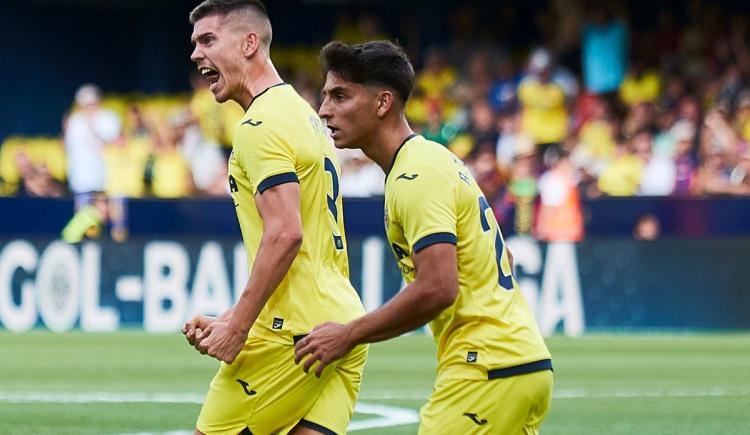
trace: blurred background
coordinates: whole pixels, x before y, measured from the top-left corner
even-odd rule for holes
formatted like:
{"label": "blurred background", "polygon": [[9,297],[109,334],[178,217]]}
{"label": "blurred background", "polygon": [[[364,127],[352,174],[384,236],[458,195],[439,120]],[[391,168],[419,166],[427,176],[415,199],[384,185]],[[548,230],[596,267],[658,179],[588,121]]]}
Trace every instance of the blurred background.
{"label": "blurred background", "polygon": [[[750,250],[750,5],[742,2],[623,1],[438,2],[299,1],[283,0],[268,2],[275,33],[271,57],[284,78],[317,109],[323,80],[316,57],[322,44],[334,38],[352,43],[376,39],[396,40],[405,48],[417,71],[416,89],[405,110],[413,129],[449,148],[471,168],[513,249],[518,250],[517,274],[550,334],[560,327],[579,335],[588,327],[747,328],[750,293],[739,272]],[[148,274],[148,248],[151,241],[165,239],[180,242],[187,262],[186,296],[206,240],[216,240],[218,254],[243,286],[241,259],[233,253],[240,236],[228,196],[226,165],[233,129],[243,112],[235,102],[218,104],[189,60],[191,27],[186,17],[196,2],[36,0],[0,7],[0,24],[11,38],[1,71],[0,142],[0,230],[8,259],[18,243],[41,256],[62,239],[71,258],[84,258],[85,240],[96,240],[105,260],[121,255],[132,260],[104,262],[98,292],[117,306],[120,269],[138,259],[136,271]],[[341,151],[341,191],[346,200],[353,280],[371,310],[399,289],[401,282],[384,249],[381,218],[383,173],[359,151]],[[727,305],[698,309],[670,304],[675,290],[698,297],[711,287]],[[11,304],[22,304],[23,277],[12,263],[4,276]],[[175,320],[198,308],[177,306]],[[136,312],[130,321],[141,322],[145,315]]]}
{"label": "blurred background", "polygon": [[[323,78],[316,59],[321,46],[333,38],[352,43],[384,38],[401,43],[415,66],[418,83],[405,111],[414,130],[450,149],[471,168],[498,220],[515,259],[515,275],[555,357],[556,391],[545,432],[561,434],[747,433],[750,289],[745,273],[750,247],[750,3],[739,1],[630,1],[536,0],[520,2],[464,1],[268,0],[274,34],[271,57],[282,76],[317,110]],[[247,260],[228,190],[226,159],[242,109],[233,102],[218,105],[189,58],[191,28],[186,17],[197,1],[161,0],[32,0],[0,3],[0,26],[6,35],[0,79],[0,349],[0,415],[6,433],[189,433],[215,365],[186,347],[177,331],[190,315],[222,313],[238,297],[248,279]],[[430,392],[435,351],[426,331],[373,347],[352,432],[415,434],[418,410]],[[403,288],[383,231],[383,172],[358,151],[339,154],[352,282],[370,311]]]}

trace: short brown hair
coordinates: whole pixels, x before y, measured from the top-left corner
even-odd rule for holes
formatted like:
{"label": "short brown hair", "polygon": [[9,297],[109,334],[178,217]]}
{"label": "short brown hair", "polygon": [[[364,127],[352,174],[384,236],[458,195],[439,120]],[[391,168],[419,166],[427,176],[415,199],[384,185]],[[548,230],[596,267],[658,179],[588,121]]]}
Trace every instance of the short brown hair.
{"label": "short brown hair", "polygon": [[325,73],[333,72],[348,81],[365,85],[376,85],[387,86],[394,90],[401,102],[405,103],[409,98],[414,87],[415,79],[414,69],[403,50],[398,46],[388,41],[373,41],[355,45],[348,45],[338,41],[327,43],[321,51],[320,57]]}
{"label": "short brown hair", "polygon": [[227,15],[232,12],[243,9],[248,8],[252,9],[268,19],[267,9],[261,0],[205,0],[192,10],[189,17],[190,24],[194,25],[199,20],[209,15],[216,14]]}

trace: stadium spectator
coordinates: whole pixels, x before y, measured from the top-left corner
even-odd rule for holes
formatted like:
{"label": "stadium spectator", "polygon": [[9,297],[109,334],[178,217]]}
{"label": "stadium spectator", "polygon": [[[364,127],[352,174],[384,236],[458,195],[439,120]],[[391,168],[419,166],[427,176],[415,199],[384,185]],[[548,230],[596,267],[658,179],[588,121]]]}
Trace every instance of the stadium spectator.
{"label": "stadium spectator", "polygon": [[20,174],[21,194],[33,197],[61,197],[65,192],[64,187],[52,177],[46,165],[34,163],[25,152],[22,151],[16,154],[16,164]]}
{"label": "stadium spectator", "polygon": [[[405,109],[413,129],[427,138],[443,144],[470,164],[479,154],[493,153],[504,171],[524,173],[526,160],[517,156],[529,136],[541,151],[530,177],[511,175],[514,185],[532,186],[543,171],[543,151],[552,144],[563,144],[576,171],[578,191],[587,199],[601,195],[746,195],[744,169],[750,134],[750,34],[745,13],[730,14],[729,8],[700,2],[688,2],[683,9],[655,9],[652,24],[609,3],[578,1],[551,1],[548,8],[535,16],[541,49],[528,46],[532,39],[517,35],[511,28],[519,8],[504,4],[490,20],[508,24],[501,29],[479,29],[485,10],[475,5],[458,8],[450,18],[448,39],[413,40],[416,27],[401,23],[400,33],[409,47],[429,46],[422,53],[414,49],[414,59],[423,58],[423,67],[416,72],[417,86]],[[141,142],[150,135],[138,117],[163,126],[158,134],[178,137],[175,147],[188,163],[195,189],[188,189],[191,194],[226,196],[226,156],[234,127],[243,111],[233,103],[218,105],[207,88],[204,77],[191,76],[192,96],[100,96],[95,86],[83,86],[77,95],[76,108],[66,121],[65,155],[50,157],[34,145],[23,145],[29,160],[16,160],[17,138],[5,138],[0,155],[0,194],[28,194],[29,169],[46,167],[53,183],[68,182],[79,204],[90,201],[90,192],[105,190],[113,195],[130,183],[130,196],[152,195],[148,182],[157,154],[146,167],[146,184],[123,169],[141,153],[132,154],[128,138]],[[316,109],[320,102],[315,47],[278,47],[276,54],[286,60],[285,67],[296,89]],[[382,186],[374,186],[367,161],[357,158],[345,165],[341,190],[347,195],[379,196]],[[345,13],[337,31],[346,40],[386,38],[375,15]],[[505,204],[526,208],[528,188],[518,198],[509,185]],[[519,54],[531,48],[527,72],[521,75]],[[636,138],[645,130],[651,131],[650,151]],[[20,186],[20,164],[28,176]],[[67,160],[68,174],[57,168]],[[126,141],[107,145],[119,136]],[[579,80],[585,92],[578,96]]]}
{"label": "stadium spectator", "polygon": [[549,168],[540,178],[538,183],[540,199],[536,236],[541,240],[552,242],[578,242],[582,240],[584,235],[583,216],[574,168],[568,157],[568,151],[556,146],[550,149],[546,157]]}
{"label": "stadium spectator", "polygon": [[750,195],[750,151],[746,151],[741,156],[738,162],[730,174],[730,182],[732,186],[729,192],[735,195]]}
{"label": "stadium spectator", "polygon": [[506,167],[510,167],[515,157],[519,154],[521,149],[526,149],[526,143],[530,142],[533,149],[533,141],[529,136],[520,132],[520,124],[521,118],[518,113],[512,112],[502,112],[497,118],[497,123],[498,137],[495,150],[495,154],[497,159],[500,164]]}
{"label": "stadium spectator", "polygon": [[742,141],[746,143],[750,143],[750,89],[746,89],[739,93],[736,113],[734,121],[734,127],[738,133]]}
{"label": "stadium spectator", "polygon": [[615,146],[615,138],[620,126],[610,108],[610,104],[605,99],[598,97],[589,98],[590,118],[583,123],[578,132],[577,143],[570,159],[578,169],[590,177],[597,178],[609,161],[614,157]]}
{"label": "stadium spectator", "polygon": [[640,181],[639,194],[647,196],[663,196],[671,194],[674,190],[676,174],[676,170],[674,161],[671,156],[664,156],[654,153],[652,149],[652,134],[650,130],[644,130],[636,134],[632,141],[632,145],[636,155],[640,158],[643,164],[643,170]]}
{"label": "stadium spectator", "polygon": [[597,186],[601,193],[610,196],[632,196],[637,193],[640,185],[643,171],[644,163],[632,150],[630,143],[626,140],[622,138],[616,145],[614,157],[605,167],[598,180]]}
{"label": "stadium spectator", "polygon": [[470,158],[483,152],[490,151],[494,154],[498,138],[497,125],[495,115],[489,103],[485,100],[480,100],[473,103],[470,110],[470,122],[468,132],[473,139],[474,145],[469,155]]}
{"label": "stadium spectator", "polygon": [[93,200],[92,194],[105,191],[106,171],[103,156],[103,149],[106,144],[114,140],[120,135],[121,125],[120,120],[114,112],[100,107],[101,97],[99,88],[94,85],[88,84],[82,86],[76,91],[75,98],[76,106],[74,112],[65,121],[64,136],[68,166],[68,179],[71,190],[75,197],[77,209]]}
{"label": "stadium spectator", "polygon": [[661,85],[661,79],[657,71],[652,69],[646,68],[642,59],[633,59],[628,72],[625,76],[619,88],[619,94],[620,98],[624,104],[630,107],[643,103],[655,103],[659,96]]}
{"label": "stadium spectator", "polygon": [[706,156],[697,171],[695,181],[692,185],[692,194],[703,196],[712,195],[722,195],[729,194],[731,190],[730,177],[730,173],[731,169],[724,153],[718,146],[713,146],[706,151]]}
{"label": "stadium spectator", "polygon": [[688,121],[680,121],[673,126],[671,130],[675,141],[675,152],[674,156],[675,168],[675,185],[673,194],[680,196],[686,196],[690,194],[696,170],[695,160],[693,156],[693,150],[695,138],[695,127]]}
{"label": "stadium spectator", "polygon": [[84,238],[95,239],[99,238],[102,232],[102,228],[108,223],[109,215],[109,209],[107,200],[105,196],[101,194],[92,195],[91,203],[81,207],[74,215],[61,232],[61,239],[67,243],[80,243]]}
{"label": "stadium spectator", "polygon": [[147,127],[140,109],[136,106],[131,106],[128,113],[127,128],[122,136],[103,147],[103,156],[106,172],[105,194],[111,198],[136,198],[144,196],[145,185],[144,180],[146,164],[153,148],[153,142],[152,135]]}
{"label": "stadium spectator", "polygon": [[173,129],[165,132],[156,143],[152,158],[151,181],[151,190],[153,195],[159,198],[179,198],[189,196],[193,190],[192,176],[188,162],[177,148],[177,144],[181,139],[185,129],[176,129],[173,124]]}
{"label": "stadium spectator", "polygon": [[552,61],[550,53],[543,49],[538,49],[530,56],[527,76],[520,82],[518,93],[522,109],[521,131],[533,139],[537,147],[536,151],[540,160],[548,146],[562,143],[568,132],[568,114],[566,106],[566,91],[560,83],[552,80]]}
{"label": "stadium spectator", "polygon": [[106,179],[105,192],[109,200],[109,216],[111,224],[111,235],[113,240],[120,242],[125,241],[128,235],[127,228],[128,219],[126,202],[128,198],[138,198],[145,195],[145,184],[146,166],[153,149],[154,135],[144,118],[142,111],[133,104],[128,110],[125,126],[122,136],[104,147],[103,153],[106,169]]}
{"label": "stadium spectator", "polygon": [[624,20],[616,16],[609,6],[603,2],[592,2],[588,20],[584,27],[582,39],[583,75],[586,91],[596,94],[609,94],[617,91],[624,77],[628,57],[629,33]]}
{"label": "stadium spectator", "polygon": [[416,81],[415,85],[429,101],[434,101],[440,104],[445,98],[451,87],[454,86],[458,78],[456,70],[447,61],[445,53],[440,47],[435,46],[427,49],[425,56],[424,66],[421,72],[416,75]]}
{"label": "stadium spectator", "polygon": [[492,85],[489,91],[489,103],[496,112],[507,112],[514,111],[518,103],[517,98],[517,91],[521,76],[516,70],[511,58],[509,54],[501,51],[493,63],[494,76]]}
{"label": "stadium spectator", "polygon": [[429,108],[428,107],[427,119],[419,132],[426,138],[446,146],[448,145],[458,132],[456,127],[444,121],[443,113],[442,110],[438,104],[431,104]]}
{"label": "stadium spectator", "polygon": [[535,220],[535,202],[538,192],[538,188],[536,174],[536,155],[533,142],[529,137],[521,137],[516,146],[508,190],[509,194],[509,199],[515,206],[515,210],[513,226],[517,234],[528,235],[532,233]]}
{"label": "stadium spectator", "polygon": [[651,241],[657,239],[660,235],[661,231],[661,227],[657,218],[652,214],[645,214],[638,219],[633,231],[633,237],[638,240],[647,241]]}

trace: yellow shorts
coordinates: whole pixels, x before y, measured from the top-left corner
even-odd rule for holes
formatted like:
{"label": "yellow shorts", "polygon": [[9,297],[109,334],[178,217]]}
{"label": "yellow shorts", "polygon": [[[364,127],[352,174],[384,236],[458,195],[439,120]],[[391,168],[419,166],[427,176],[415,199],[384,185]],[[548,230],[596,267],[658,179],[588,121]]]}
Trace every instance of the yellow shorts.
{"label": "yellow shorts", "polygon": [[217,374],[212,381],[196,424],[197,429],[206,434],[238,434],[247,428],[253,435],[286,434],[298,424],[332,434],[345,434],[354,409],[367,356],[367,346],[358,346],[344,358],[326,368],[319,379],[312,373],[305,374],[301,365],[294,365],[294,347],[251,336],[232,365],[222,363]]}
{"label": "yellow shorts", "polygon": [[472,380],[448,379],[437,383],[429,401],[420,411],[421,422],[419,430],[419,435],[454,434],[486,434],[499,435],[538,434],[540,426],[548,411],[552,392],[553,376],[549,369],[505,378],[486,380]]}

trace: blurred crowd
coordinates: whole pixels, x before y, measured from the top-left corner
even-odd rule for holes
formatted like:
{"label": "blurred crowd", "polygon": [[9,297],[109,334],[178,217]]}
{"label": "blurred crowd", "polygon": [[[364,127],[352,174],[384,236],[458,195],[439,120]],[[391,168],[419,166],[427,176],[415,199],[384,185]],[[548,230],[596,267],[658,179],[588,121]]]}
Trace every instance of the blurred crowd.
{"label": "blurred crowd", "polygon": [[[548,8],[537,16],[538,43],[525,47],[507,46],[500,41],[465,37],[476,12],[467,7],[455,17],[450,42],[419,51],[405,45],[417,69],[416,89],[405,111],[415,131],[449,148],[468,164],[501,222],[511,220],[516,231],[552,240],[580,240],[582,233],[581,199],[605,196],[750,196],[750,20],[696,0],[687,2],[682,13],[654,10],[654,20],[647,30],[633,28],[631,12],[624,3],[552,0]],[[91,203],[90,192],[104,192],[109,198],[215,196],[227,195],[226,162],[233,129],[243,112],[234,102],[218,105],[198,74],[191,79],[193,93],[185,96],[103,96],[94,85],[83,85],[76,94],[72,110],[64,117],[62,139],[8,137],[0,148],[0,194],[56,197],[72,193],[80,204]],[[317,109],[321,79],[315,60],[317,48],[274,48],[272,56],[283,75]],[[375,196],[383,194],[383,173],[359,151],[341,150],[343,196]],[[333,38],[350,42],[388,38],[373,15],[341,19]]]}

